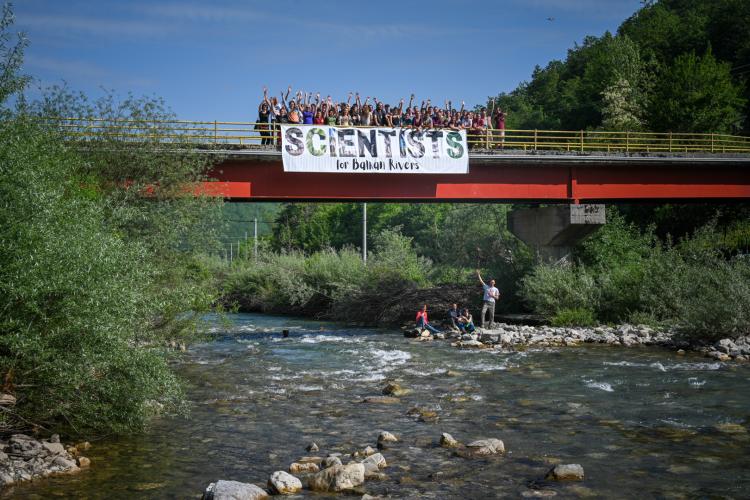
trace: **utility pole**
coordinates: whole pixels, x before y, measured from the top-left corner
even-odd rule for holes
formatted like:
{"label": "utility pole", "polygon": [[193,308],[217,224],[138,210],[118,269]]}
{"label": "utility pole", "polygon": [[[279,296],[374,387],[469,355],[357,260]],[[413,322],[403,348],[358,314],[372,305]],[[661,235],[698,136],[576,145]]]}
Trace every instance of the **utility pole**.
{"label": "utility pole", "polygon": [[366,265],[367,261],[367,204],[366,201],[363,205],[363,223],[362,246],[362,253],[363,261]]}
{"label": "utility pole", "polygon": [[257,259],[258,253],[258,221],[256,216],[254,219],[254,259],[258,260]]}
{"label": "utility pole", "polygon": [[233,244],[230,240],[230,253],[229,251],[230,259],[229,258],[230,266],[233,260]]}
{"label": "utility pole", "polygon": [[245,232],[245,241],[244,239],[246,246],[246,259],[249,260],[249,251],[248,238],[248,234],[246,230]]}

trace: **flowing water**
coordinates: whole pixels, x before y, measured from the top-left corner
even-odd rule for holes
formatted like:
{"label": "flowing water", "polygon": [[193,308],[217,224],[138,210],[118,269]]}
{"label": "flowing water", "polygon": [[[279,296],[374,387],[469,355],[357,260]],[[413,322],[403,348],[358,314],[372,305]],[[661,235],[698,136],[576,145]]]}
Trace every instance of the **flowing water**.
{"label": "flowing water", "polygon": [[[443,342],[420,343],[402,337],[398,331],[356,329],[334,324],[240,313],[231,317],[233,325],[210,342],[193,346],[175,368],[189,382],[190,418],[159,419],[146,434],[96,442],[88,453],[93,467],[77,475],[45,479],[4,491],[25,498],[198,498],[207,484],[219,478],[264,484],[272,471],[285,470],[293,460],[309,454],[304,447],[311,441],[318,443],[322,455],[374,446],[380,429],[395,433],[402,441],[383,452],[389,464],[386,480],[366,482],[362,491],[399,498],[455,498],[474,499],[557,494],[557,498],[740,498],[750,496],[750,366],[716,362],[657,349],[597,347],[537,349],[512,353],[458,350]],[[436,445],[443,431],[464,442],[492,436],[504,440],[507,453],[500,457],[466,460]],[[580,463],[585,469],[585,481],[578,483],[550,483],[543,476],[555,463]],[[362,403],[363,397],[379,394],[387,380],[396,380],[413,391],[395,404]],[[436,411],[439,420],[427,423],[407,414],[412,407]],[[283,328],[291,329],[289,339],[280,335]]]}

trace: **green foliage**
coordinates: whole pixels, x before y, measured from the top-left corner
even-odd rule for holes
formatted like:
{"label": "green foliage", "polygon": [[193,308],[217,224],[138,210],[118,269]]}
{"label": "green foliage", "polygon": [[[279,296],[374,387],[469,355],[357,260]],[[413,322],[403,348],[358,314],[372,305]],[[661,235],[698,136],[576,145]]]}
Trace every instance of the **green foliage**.
{"label": "green foliage", "polygon": [[[649,3],[621,25],[616,35],[606,32],[600,36],[589,36],[569,50],[565,61],[553,60],[543,67],[537,66],[528,82],[521,83],[515,90],[497,96],[498,105],[508,113],[506,124],[512,129],[586,130],[600,128],[619,130],[641,130],[699,132],[725,132],[737,130],[750,113],[750,80],[746,77],[750,60],[750,39],[744,35],[750,31],[750,3],[742,0],[718,0],[707,2],[696,0],[664,0]],[[701,59],[690,54],[705,54]]]}
{"label": "green foliage", "polygon": [[365,265],[358,250],[348,247],[338,250],[328,248],[311,254],[307,256],[298,251],[286,252],[263,252],[258,259],[242,260],[237,262],[224,279],[225,295],[240,300],[249,300],[249,306],[266,312],[304,313],[309,312],[321,313],[330,318],[348,320],[371,316],[374,311],[362,310],[359,304],[375,296],[412,288],[429,285],[428,276],[431,271],[431,261],[417,255],[412,245],[412,241],[395,230],[386,230],[376,235],[374,249]]}
{"label": "green foliage", "polygon": [[[147,127],[173,116],[159,100],[127,98],[120,102],[110,95],[91,103],[84,97],[58,87],[45,94],[41,101],[29,104],[23,101],[0,122],[0,332],[0,375],[19,402],[12,410],[5,408],[0,419],[0,430],[9,431],[36,425],[77,433],[124,433],[144,426],[152,415],[183,410],[182,386],[167,365],[168,357],[161,347],[166,340],[188,340],[197,333],[197,320],[217,297],[206,269],[187,249],[211,249],[213,219],[217,202],[183,195],[202,175],[207,159],[190,152],[189,141],[174,141],[166,152],[163,144],[152,142],[134,143],[117,118],[128,117]],[[54,117],[71,115],[104,117],[114,134],[92,131],[93,137],[83,148],[55,125]],[[23,78],[14,76],[20,52],[12,52],[2,60],[2,98],[16,90]],[[2,32],[7,33],[8,23],[3,21]]]}
{"label": "green foliage", "polygon": [[570,310],[589,310],[597,320],[608,322],[631,322],[673,327],[688,337],[701,340],[713,340],[728,336],[737,336],[750,332],[750,262],[743,256],[727,257],[720,246],[716,227],[711,223],[675,245],[660,243],[650,231],[641,232],[616,215],[598,234],[585,242],[577,253],[579,264],[566,266],[540,265],[523,280],[522,295],[534,311],[556,321],[570,320],[577,317]]}
{"label": "green foliage", "polygon": [[600,302],[599,290],[596,285],[595,277],[583,267],[561,266],[541,264],[522,280],[521,293],[533,311],[546,317],[551,318],[565,310],[597,310]]}
{"label": "green foliage", "polygon": [[679,56],[661,73],[655,87],[650,106],[650,122],[652,129],[660,131],[691,132],[732,132],[739,127],[742,117],[740,110],[744,104],[739,86],[733,83],[729,64],[718,62],[709,49],[703,57],[697,57],[693,52]]}
{"label": "green foliage", "polygon": [[14,17],[10,3],[4,3],[0,15],[0,104],[5,103],[10,96],[17,94],[24,89],[29,80],[26,76],[22,75],[20,71],[23,61],[24,50],[28,45],[28,41],[23,33],[18,33],[14,37],[10,30],[14,22]]}
{"label": "green foliage", "polygon": [[577,308],[575,309],[563,309],[559,311],[552,317],[550,322],[552,326],[559,327],[586,326],[592,326],[596,324],[596,322],[593,311],[587,308]]}

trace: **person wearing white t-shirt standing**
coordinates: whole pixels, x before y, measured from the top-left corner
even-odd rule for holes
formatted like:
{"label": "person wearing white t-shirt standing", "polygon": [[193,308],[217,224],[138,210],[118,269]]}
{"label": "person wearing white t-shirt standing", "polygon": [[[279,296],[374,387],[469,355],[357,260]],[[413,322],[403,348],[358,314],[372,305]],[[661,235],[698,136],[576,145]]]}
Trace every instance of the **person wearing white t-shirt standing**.
{"label": "person wearing white t-shirt standing", "polygon": [[489,280],[489,284],[487,284],[483,281],[478,268],[476,272],[479,280],[483,287],[484,292],[483,301],[483,305],[481,313],[481,327],[485,329],[485,315],[488,310],[490,314],[489,325],[491,329],[494,322],[495,305],[500,296],[500,292],[495,286],[495,280],[493,279]]}

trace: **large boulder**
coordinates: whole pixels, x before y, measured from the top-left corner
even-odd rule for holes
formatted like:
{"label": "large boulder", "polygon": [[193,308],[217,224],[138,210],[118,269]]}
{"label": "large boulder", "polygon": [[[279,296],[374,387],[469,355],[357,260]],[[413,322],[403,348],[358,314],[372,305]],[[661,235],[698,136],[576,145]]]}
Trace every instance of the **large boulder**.
{"label": "large boulder", "polygon": [[302,482],[296,477],[284,471],[275,471],[270,477],[268,481],[268,486],[271,492],[275,494],[285,495],[294,494],[302,490]]}
{"label": "large boulder", "polygon": [[546,474],[546,480],[563,481],[582,481],[584,478],[584,468],[579,464],[558,464]]}
{"label": "large boulder", "polygon": [[489,439],[477,440],[466,445],[468,450],[475,455],[483,455],[481,456],[490,455],[501,454],[505,452],[504,442],[498,439],[491,438]]}
{"label": "large boulder", "polygon": [[363,484],[365,479],[365,466],[360,463],[353,463],[345,465],[336,465],[323,470],[311,477],[309,481],[309,488],[314,491],[334,491],[336,492],[350,490]]}
{"label": "large boulder", "polygon": [[269,498],[268,492],[253,484],[239,482],[235,481],[220,480],[210,484],[206,489],[203,495],[203,500],[260,500]]}

